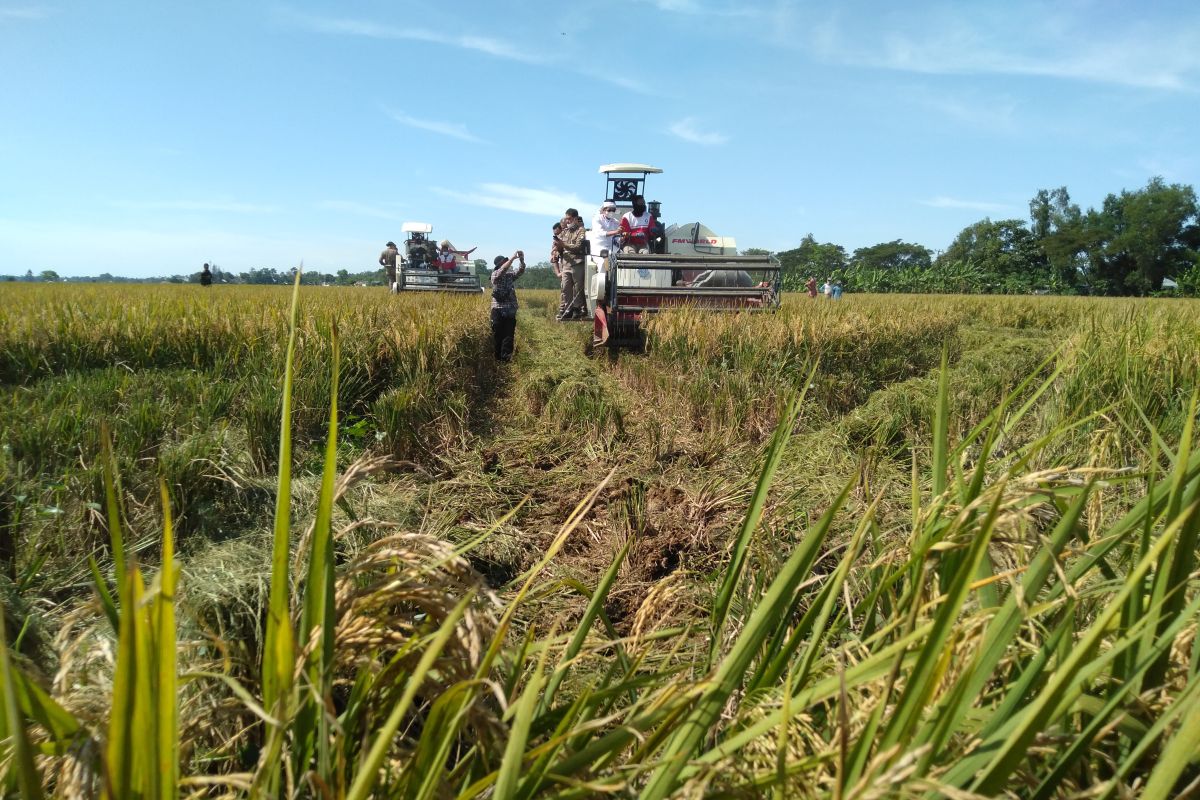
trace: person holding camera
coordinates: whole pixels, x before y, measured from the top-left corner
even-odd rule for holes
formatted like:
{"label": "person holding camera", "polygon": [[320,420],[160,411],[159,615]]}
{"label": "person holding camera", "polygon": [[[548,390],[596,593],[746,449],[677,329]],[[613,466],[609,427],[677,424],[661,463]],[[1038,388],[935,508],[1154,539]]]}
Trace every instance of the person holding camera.
{"label": "person holding camera", "polygon": [[[499,361],[508,363],[513,357],[516,320],[518,305],[514,282],[522,276],[526,268],[523,251],[517,250],[510,258],[500,255],[496,256],[490,278],[492,289],[491,315],[490,317],[493,336],[495,357]],[[515,261],[519,263],[519,268],[514,272],[512,268]]]}

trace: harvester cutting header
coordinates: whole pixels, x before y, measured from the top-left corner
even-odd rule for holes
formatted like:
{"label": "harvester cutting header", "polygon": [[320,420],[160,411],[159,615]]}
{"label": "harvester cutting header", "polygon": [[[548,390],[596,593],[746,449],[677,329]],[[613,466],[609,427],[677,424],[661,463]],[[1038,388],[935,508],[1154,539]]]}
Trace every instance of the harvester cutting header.
{"label": "harvester cutting header", "polygon": [[589,277],[588,305],[594,309],[596,344],[608,342],[611,346],[640,342],[640,327],[647,314],[682,306],[710,311],[733,310],[775,311],[780,305],[781,277],[779,261],[770,255],[738,255],[734,238],[720,236],[699,221],[665,226],[661,223],[661,203],[644,201],[646,176],[663,172],[658,167],[635,163],[617,163],[601,166],[599,172],[607,177],[604,207],[615,208],[622,221],[618,231],[592,230],[590,263],[596,274]]}

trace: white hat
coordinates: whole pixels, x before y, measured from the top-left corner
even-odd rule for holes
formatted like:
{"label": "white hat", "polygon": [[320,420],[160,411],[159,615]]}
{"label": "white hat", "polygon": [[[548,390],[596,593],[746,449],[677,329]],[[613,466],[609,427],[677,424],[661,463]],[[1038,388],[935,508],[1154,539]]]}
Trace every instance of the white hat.
{"label": "white hat", "polygon": [[602,203],[602,208],[616,208],[616,203],[612,200],[605,200],[603,204]]}

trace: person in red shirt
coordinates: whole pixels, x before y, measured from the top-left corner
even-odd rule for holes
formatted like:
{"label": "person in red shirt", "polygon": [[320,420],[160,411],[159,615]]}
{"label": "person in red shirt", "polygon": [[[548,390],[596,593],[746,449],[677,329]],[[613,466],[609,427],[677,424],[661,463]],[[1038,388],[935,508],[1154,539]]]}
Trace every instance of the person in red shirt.
{"label": "person in red shirt", "polygon": [[817,298],[817,284],[815,278],[810,276],[805,285],[808,294],[810,298]]}
{"label": "person in red shirt", "polygon": [[622,253],[650,253],[650,233],[657,224],[657,220],[647,209],[645,199],[640,195],[634,195],[632,202],[632,210],[628,212],[621,218],[620,231],[622,238]]}
{"label": "person in red shirt", "polygon": [[439,243],[439,249],[436,254],[434,263],[439,273],[439,283],[448,282],[452,280],[451,274],[457,270],[458,255],[469,256],[476,248],[465,251],[453,249],[447,239]]}

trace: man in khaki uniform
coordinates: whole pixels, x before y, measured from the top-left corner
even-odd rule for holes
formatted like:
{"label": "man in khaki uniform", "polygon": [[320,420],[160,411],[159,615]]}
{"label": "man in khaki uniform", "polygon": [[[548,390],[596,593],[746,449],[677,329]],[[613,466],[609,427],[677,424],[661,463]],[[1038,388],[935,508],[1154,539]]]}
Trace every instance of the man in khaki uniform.
{"label": "man in khaki uniform", "polygon": [[562,228],[562,221],[554,223],[552,227],[552,232],[553,242],[550,249],[549,260],[552,269],[556,277],[561,280],[560,259],[560,246],[558,241],[558,237]]}
{"label": "man in khaki uniform", "polygon": [[564,217],[561,231],[553,237],[559,249],[559,264],[561,276],[561,294],[558,321],[587,318],[587,312],[585,294],[585,275],[584,262],[586,254],[586,234],[578,211],[573,208],[568,208]]}
{"label": "man in khaki uniform", "polygon": [[388,241],[379,258],[379,264],[384,267],[387,275],[387,283],[390,291],[397,292],[397,278],[396,271],[397,267],[398,249],[394,242]]}

